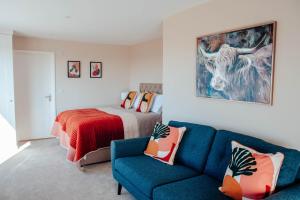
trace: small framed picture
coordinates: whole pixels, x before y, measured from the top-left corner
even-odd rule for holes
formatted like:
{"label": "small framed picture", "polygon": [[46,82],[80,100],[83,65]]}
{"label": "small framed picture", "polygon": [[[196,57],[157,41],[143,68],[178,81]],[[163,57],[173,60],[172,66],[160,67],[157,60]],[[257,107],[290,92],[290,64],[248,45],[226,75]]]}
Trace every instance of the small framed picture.
{"label": "small framed picture", "polygon": [[80,61],[68,61],[67,67],[68,69],[68,78],[80,78],[81,72],[80,65]]}
{"label": "small framed picture", "polygon": [[102,62],[90,62],[90,78],[102,78]]}

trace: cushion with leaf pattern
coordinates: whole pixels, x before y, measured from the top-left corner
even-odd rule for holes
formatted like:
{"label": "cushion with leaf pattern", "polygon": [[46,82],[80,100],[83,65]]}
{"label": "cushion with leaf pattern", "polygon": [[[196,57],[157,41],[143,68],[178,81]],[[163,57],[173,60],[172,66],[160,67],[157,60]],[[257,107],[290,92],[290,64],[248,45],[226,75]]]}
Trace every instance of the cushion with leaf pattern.
{"label": "cushion with leaf pattern", "polygon": [[144,152],[145,154],[165,163],[171,165],[173,165],[175,156],[179,145],[186,129],[187,128],[183,127],[178,128],[165,125],[160,123],[156,123],[154,130],[152,134],[149,142],[145,151]]}
{"label": "cushion with leaf pattern", "polygon": [[262,199],[268,196],[274,192],[282,163],[285,156],[281,153],[271,154],[266,154],[255,151],[255,150],[237,143],[239,142],[232,141],[232,153],[230,162],[225,174],[223,181],[223,185],[218,189],[226,195],[236,200],[253,199]]}

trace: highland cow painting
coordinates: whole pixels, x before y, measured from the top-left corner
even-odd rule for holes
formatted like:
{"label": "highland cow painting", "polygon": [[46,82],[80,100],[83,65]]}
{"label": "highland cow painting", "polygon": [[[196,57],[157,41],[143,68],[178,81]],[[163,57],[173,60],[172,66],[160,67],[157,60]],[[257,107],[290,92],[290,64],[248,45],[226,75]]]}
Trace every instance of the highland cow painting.
{"label": "highland cow painting", "polygon": [[197,55],[196,78],[196,96],[222,99],[267,104],[272,104],[272,90],[274,66],[274,54],[275,42],[276,22],[266,24],[217,34],[204,36],[197,38]]}

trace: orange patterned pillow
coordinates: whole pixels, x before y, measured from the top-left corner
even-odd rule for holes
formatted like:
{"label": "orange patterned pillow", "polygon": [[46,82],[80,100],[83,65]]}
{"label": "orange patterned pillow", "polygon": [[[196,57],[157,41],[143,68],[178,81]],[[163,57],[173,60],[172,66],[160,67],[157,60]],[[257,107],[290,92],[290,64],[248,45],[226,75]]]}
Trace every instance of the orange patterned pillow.
{"label": "orange patterned pillow", "polygon": [[175,156],[179,145],[186,129],[185,127],[178,128],[172,127],[158,123],[155,124],[154,130],[151,136],[150,140],[146,149],[144,152],[145,154],[163,162],[170,165],[173,165]]}
{"label": "orange patterned pillow", "polygon": [[137,92],[135,91],[130,91],[127,95],[125,99],[122,101],[121,106],[122,108],[129,109],[132,107],[137,95]]}
{"label": "orange patterned pillow", "polygon": [[149,112],[152,106],[155,95],[155,93],[145,92],[141,94],[141,96],[139,104],[137,109],[135,110],[138,112],[142,112],[144,113]]}
{"label": "orange patterned pillow", "polygon": [[248,147],[242,145],[232,140],[232,157],[231,159],[223,180],[223,185],[218,189],[226,195],[236,200],[249,199],[247,200],[258,199],[262,199],[268,196],[274,192],[276,186],[277,180],[284,157],[282,153],[277,152],[276,154],[268,154],[260,153]]}

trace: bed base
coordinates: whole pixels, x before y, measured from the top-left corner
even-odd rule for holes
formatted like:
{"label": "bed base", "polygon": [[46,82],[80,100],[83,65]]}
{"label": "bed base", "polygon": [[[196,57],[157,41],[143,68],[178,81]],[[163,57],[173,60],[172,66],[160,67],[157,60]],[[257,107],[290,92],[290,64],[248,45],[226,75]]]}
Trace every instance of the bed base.
{"label": "bed base", "polygon": [[111,160],[110,149],[110,147],[103,147],[105,148],[100,148],[94,151],[92,151],[88,153],[82,158],[77,162],[77,166],[82,170],[84,170],[84,167],[89,165],[101,163],[106,162]]}
{"label": "bed base", "polygon": [[[93,151],[92,151],[88,153],[75,163],[77,167],[81,170],[84,170],[84,167],[88,165],[100,163],[109,161],[111,160],[110,151],[110,147],[103,147]],[[54,135],[59,140],[60,146],[67,150],[67,160],[69,161],[73,159],[74,157],[75,150],[70,146],[70,139],[67,133],[62,130],[61,129],[60,124],[55,122],[52,131],[52,135]]]}

